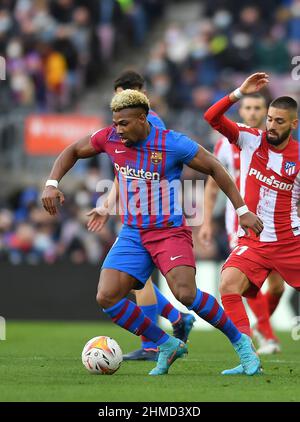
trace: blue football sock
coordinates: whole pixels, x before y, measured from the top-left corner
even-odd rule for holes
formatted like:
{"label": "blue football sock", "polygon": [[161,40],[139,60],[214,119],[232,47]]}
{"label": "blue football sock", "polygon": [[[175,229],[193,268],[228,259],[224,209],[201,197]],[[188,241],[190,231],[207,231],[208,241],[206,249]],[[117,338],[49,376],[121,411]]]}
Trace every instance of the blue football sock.
{"label": "blue football sock", "polygon": [[108,315],[109,315],[113,322],[134,334],[139,336],[144,335],[148,339],[156,343],[157,347],[168,340],[170,336],[161,329],[148,318],[137,305],[128,299],[124,298],[112,307],[102,310]]}
{"label": "blue football sock", "polygon": [[197,289],[196,297],[193,303],[189,308],[206,321],[223,332],[227,336],[229,340],[233,343],[237,342],[241,337],[241,333],[235,326],[232,321],[228,318],[225,312],[222,307],[218,304],[217,300],[211,295],[205,292],[203,292]]}
{"label": "blue football sock", "polygon": [[[157,304],[152,304],[154,305],[140,306],[141,309],[144,313],[152,322],[156,324],[157,322],[158,316],[157,309],[158,311]],[[152,350],[157,350],[157,344],[149,340],[145,337],[142,334],[141,338],[142,344],[142,348],[147,350],[151,349]]]}
{"label": "blue football sock", "polygon": [[181,317],[180,311],[173,306],[165,297],[154,283],[153,284],[153,285],[157,299],[158,314],[162,316],[167,319],[173,324],[179,321]]}

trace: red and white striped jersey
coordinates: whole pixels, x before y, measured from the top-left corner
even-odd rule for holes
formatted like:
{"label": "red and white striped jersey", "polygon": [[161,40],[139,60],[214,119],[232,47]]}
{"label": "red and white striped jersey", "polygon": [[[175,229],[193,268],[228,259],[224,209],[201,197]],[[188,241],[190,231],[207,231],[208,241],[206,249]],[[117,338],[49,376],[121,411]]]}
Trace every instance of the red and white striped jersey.
{"label": "red and white striped jersey", "polygon": [[[240,191],[249,209],[256,214],[263,220],[264,228],[258,239],[252,231],[250,235],[253,240],[259,240],[263,242],[273,242],[290,239],[300,235],[300,219],[297,215],[297,202],[300,198],[300,156],[299,143],[291,138],[283,150],[274,149],[267,141],[265,132],[232,122],[223,115],[232,104],[228,96],[218,102],[205,113],[205,117],[213,127],[227,137],[229,141],[240,148]],[[240,229],[240,236],[245,235]]]}
{"label": "red and white striped jersey", "polygon": [[[221,137],[217,142],[214,149],[214,154],[223,165],[228,171],[233,178],[239,190],[240,182],[240,151],[238,147],[234,144],[230,144],[227,138]],[[227,198],[226,204],[225,221],[225,225],[227,233],[230,239],[235,237],[238,230],[238,218],[235,210],[229,198]]]}

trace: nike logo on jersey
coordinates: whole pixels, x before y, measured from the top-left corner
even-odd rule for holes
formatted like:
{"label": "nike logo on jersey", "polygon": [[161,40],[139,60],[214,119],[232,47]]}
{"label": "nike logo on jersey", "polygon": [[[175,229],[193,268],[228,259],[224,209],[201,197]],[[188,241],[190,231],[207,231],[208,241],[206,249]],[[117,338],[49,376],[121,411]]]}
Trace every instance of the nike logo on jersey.
{"label": "nike logo on jersey", "polygon": [[180,256],[170,257],[170,260],[173,261],[183,256],[184,255],[178,255]]}
{"label": "nike logo on jersey", "polygon": [[118,154],[126,152],[127,151],[122,150],[118,151],[120,150],[115,149],[115,153]]}
{"label": "nike logo on jersey", "polygon": [[257,152],[256,154],[259,158],[266,159],[265,155],[264,157],[260,152]]}

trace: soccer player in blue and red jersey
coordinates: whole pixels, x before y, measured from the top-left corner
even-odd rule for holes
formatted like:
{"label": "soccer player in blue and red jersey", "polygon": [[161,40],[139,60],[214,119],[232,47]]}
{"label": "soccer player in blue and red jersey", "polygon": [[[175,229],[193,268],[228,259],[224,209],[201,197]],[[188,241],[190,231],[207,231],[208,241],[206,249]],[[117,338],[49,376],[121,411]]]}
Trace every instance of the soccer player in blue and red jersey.
{"label": "soccer player in blue and red jersey", "polygon": [[[186,342],[195,321],[195,317],[190,314],[180,312],[162,293],[150,278],[146,283],[143,289],[134,291],[136,299],[136,303],[140,306],[142,310],[153,322],[157,322],[159,315],[169,320],[173,328],[173,335],[178,338]],[[145,84],[145,80],[140,74],[133,70],[125,70],[114,80],[114,89],[115,93],[121,92],[125,89],[132,89],[143,92],[146,96]],[[144,360],[157,361],[158,350],[156,345],[143,336],[141,336],[141,348],[132,352],[128,353],[123,356],[123,360]],[[91,218],[88,224],[96,227],[99,232],[108,219],[109,214],[105,210],[97,209],[90,212]],[[154,111],[150,109],[146,119],[154,126],[161,129],[166,129],[165,125],[161,118]],[[115,178],[115,190],[111,192],[115,199],[119,199],[119,187],[117,178]]]}
{"label": "soccer player in blue and red jersey", "polygon": [[42,196],[42,202],[45,209],[53,216],[57,213],[56,200],[64,201],[63,193],[58,189],[58,183],[79,158],[86,158],[105,151],[110,157],[119,181],[123,226],[118,238],[105,259],[101,271],[97,295],[97,301],[114,323],[137,335],[143,335],[158,345],[159,351],[157,364],[149,375],[162,375],[167,373],[171,364],[178,358],[187,352],[187,345],[180,340],[167,334],[148,318],[137,305],[126,298],[130,290],[146,283],[156,265],[165,277],[174,296],[190,310],[223,332],[231,342],[240,359],[245,374],[252,375],[260,371],[260,361],[253,348],[250,338],[239,331],[227,316],[214,297],[197,288],[195,280],[195,267],[191,231],[185,223],[183,214],[175,200],[174,189],[168,190],[170,182],[179,181],[184,163],[194,169],[211,175],[223,191],[230,199],[240,218],[240,224],[247,233],[249,228],[258,235],[263,229],[262,221],[247,208],[232,178],[214,156],[185,135],[172,131],[155,128],[147,120],[150,104],[146,96],[138,91],[125,90],[114,96],[111,105],[114,124],[67,147],[56,160],[51,172]]}

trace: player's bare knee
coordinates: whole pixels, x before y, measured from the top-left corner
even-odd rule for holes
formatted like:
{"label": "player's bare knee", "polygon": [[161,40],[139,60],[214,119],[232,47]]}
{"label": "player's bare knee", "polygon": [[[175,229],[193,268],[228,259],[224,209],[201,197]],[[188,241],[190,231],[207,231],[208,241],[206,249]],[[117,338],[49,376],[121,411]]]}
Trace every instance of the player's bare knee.
{"label": "player's bare knee", "polygon": [[116,297],[108,292],[103,291],[99,290],[97,293],[96,298],[98,304],[104,309],[110,308],[116,304],[118,300],[117,301]]}
{"label": "player's bare knee", "polygon": [[169,286],[172,292],[176,299],[184,305],[186,306],[190,306],[193,302],[195,298],[196,292],[196,288],[193,288],[189,282],[181,279],[177,281],[173,278],[170,283],[170,279],[169,281]]}
{"label": "player's bare knee", "polygon": [[219,291],[221,296],[227,294],[238,294],[242,295],[249,287],[250,285],[249,281],[245,275],[236,268],[225,268],[223,272],[222,271],[221,282],[219,287]]}
{"label": "player's bare knee", "polygon": [[186,288],[180,288],[182,289],[178,289],[175,295],[176,299],[185,306],[188,307],[192,305],[194,301],[195,297],[195,295],[192,289]]}
{"label": "player's bare knee", "polygon": [[222,277],[221,282],[219,287],[219,291],[221,295],[239,293],[239,290],[236,281],[228,277]]}

